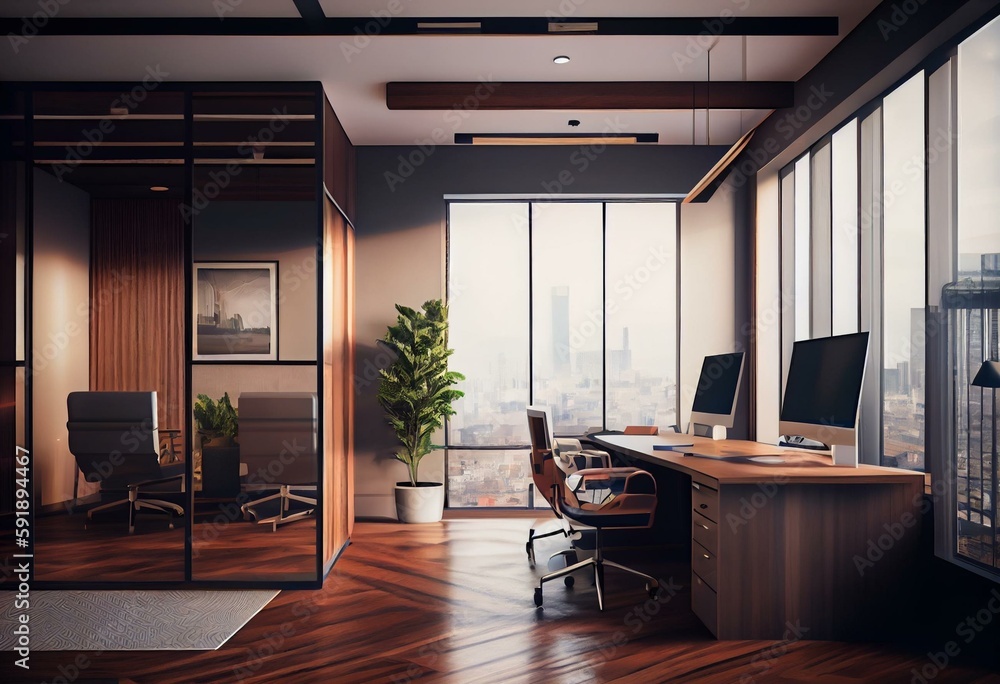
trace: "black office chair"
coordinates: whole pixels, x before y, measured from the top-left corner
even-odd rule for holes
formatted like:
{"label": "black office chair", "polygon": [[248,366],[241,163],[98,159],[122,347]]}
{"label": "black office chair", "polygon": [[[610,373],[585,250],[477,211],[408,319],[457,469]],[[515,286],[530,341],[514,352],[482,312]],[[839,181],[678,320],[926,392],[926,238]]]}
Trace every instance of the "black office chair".
{"label": "black office chair", "polygon": [[128,533],[135,532],[135,512],[145,509],[167,514],[169,518],[169,528],[174,528],[171,514],[184,515],[183,507],[170,501],[143,496],[147,494],[180,493],[184,491],[184,463],[160,466],[160,442],[157,425],[157,392],[72,392],[67,397],[69,449],[86,481],[100,484],[102,496],[109,493],[126,493],[126,497],[89,509],[87,519],[92,520],[93,514],[128,505]]}

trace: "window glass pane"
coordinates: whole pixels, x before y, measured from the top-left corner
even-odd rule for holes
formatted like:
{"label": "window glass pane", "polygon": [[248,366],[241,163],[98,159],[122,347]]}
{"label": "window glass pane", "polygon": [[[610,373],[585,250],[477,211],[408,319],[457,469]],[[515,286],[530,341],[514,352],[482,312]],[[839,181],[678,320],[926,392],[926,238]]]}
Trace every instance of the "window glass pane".
{"label": "window glass pane", "polygon": [[925,213],[924,156],[925,140],[924,74],[920,72],[884,99],[885,128],[883,142],[884,173],[883,178],[883,343],[882,347],[883,407],[883,464],[919,470],[924,468],[924,387]]}
{"label": "window glass pane", "polygon": [[603,425],[603,322],[602,203],[538,203],[532,205],[532,233],[534,402],[550,408],[555,434],[581,434],[589,427]]}
{"label": "window glass pane", "polygon": [[860,200],[858,194],[858,119],[854,119],[832,136],[832,249],[833,295],[832,300],[833,334],[844,334],[858,331],[859,299],[858,209]]}
{"label": "window glass pane", "polygon": [[794,164],[790,164],[782,172],[780,195],[781,199],[780,217],[781,225],[781,297],[782,301],[781,314],[781,387],[783,391],[796,331],[795,324],[795,197],[795,177]]}
{"label": "window glass pane", "polygon": [[[958,218],[957,226],[958,278],[976,292],[980,289],[995,293],[1000,285],[1000,169],[996,163],[1000,153],[1000,130],[997,125],[1000,93],[1000,20],[994,20],[959,46],[957,79]],[[970,296],[966,305],[953,311],[949,320],[951,353],[955,368],[955,448],[958,477],[957,505],[958,527],[957,549],[960,555],[1000,568],[1000,539],[997,535],[998,471],[992,456],[994,435],[991,427],[999,407],[992,391],[969,386],[985,358],[1000,359],[1000,309],[988,307],[987,297]]]}
{"label": "window glass pane", "polygon": [[832,214],[831,203],[832,195],[831,184],[832,163],[831,142],[827,141],[812,150],[810,188],[811,216],[811,288],[810,299],[812,308],[811,317],[811,337],[823,337],[831,335],[832,323]]}
{"label": "window glass pane", "polygon": [[607,353],[606,366],[607,428],[621,429],[628,425],[650,425],[667,426],[676,424],[677,390],[676,378],[677,352],[676,322],[677,298],[676,246],[677,242],[676,205],[672,203],[615,203],[607,205],[606,246],[606,297]]}
{"label": "window glass pane", "polygon": [[[526,450],[472,450],[450,449],[448,456],[448,507],[513,507],[524,508],[540,502],[545,508],[549,506],[532,487],[529,495],[529,487],[532,483],[530,464],[530,452]],[[529,503],[529,496],[535,501]]]}
{"label": "window glass pane", "polygon": [[810,157],[807,153],[795,163],[794,249],[795,257],[795,271],[794,275],[795,289],[794,299],[795,303],[795,341],[809,339],[811,328],[811,257],[810,220],[811,216],[810,185],[811,174]]}
{"label": "window glass pane", "polygon": [[528,203],[451,203],[450,208],[449,261],[449,344],[455,350],[449,366],[467,377],[455,387],[466,394],[453,405],[457,414],[449,419],[449,445],[524,445],[529,442],[525,412],[529,396],[529,307]]}

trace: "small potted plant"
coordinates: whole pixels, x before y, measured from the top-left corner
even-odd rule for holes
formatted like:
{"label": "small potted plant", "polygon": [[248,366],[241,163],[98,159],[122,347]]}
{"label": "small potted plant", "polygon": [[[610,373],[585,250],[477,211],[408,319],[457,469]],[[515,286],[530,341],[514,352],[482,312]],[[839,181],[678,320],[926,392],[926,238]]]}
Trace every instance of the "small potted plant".
{"label": "small potted plant", "polygon": [[238,412],[231,402],[227,392],[217,403],[205,394],[199,394],[193,409],[194,416],[201,441],[202,448],[209,447],[233,447],[238,433]]}
{"label": "small potted plant", "polygon": [[423,457],[438,447],[430,443],[434,431],[442,427],[444,418],[455,413],[451,403],[463,396],[463,392],[450,388],[465,377],[448,369],[448,359],[453,352],[448,346],[447,308],[441,300],[431,300],[424,303],[421,311],[396,304],[398,315],[396,324],[388,327],[386,335],[380,342],[391,350],[395,357],[390,366],[380,370],[381,379],[377,394],[377,399],[402,446],[394,454],[408,467],[409,481],[398,482],[395,488],[396,511],[400,521],[411,523],[440,521],[443,513],[444,497],[444,483],[418,481],[418,466]]}
{"label": "small potted plant", "polygon": [[238,435],[238,411],[232,404],[227,392],[216,402],[206,395],[199,394],[193,408],[200,446],[196,451],[194,468],[196,479],[201,479],[201,496],[206,497],[232,497],[240,492],[239,469],[239,448],[236,443]]}

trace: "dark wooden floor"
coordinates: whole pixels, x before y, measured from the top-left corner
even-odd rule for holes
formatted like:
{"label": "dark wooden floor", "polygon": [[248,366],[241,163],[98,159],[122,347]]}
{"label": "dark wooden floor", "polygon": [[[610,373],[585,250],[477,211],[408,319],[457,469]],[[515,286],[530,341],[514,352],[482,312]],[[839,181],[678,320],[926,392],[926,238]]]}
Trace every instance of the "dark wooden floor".
{"label": "dark wooden floor", "polygon": [[[141,513],[136,520],[136,533],[129,535],[124,517],[104,515],[87,522],[85,512],[37,517],[35,528],[35,580],[48,581],[184,581],[184,520],[177,520],[173,531],[158,514]],[[316,576],[316,525],[314,517],[283,525],[274,533],[269,525],[197,515],[193,530],[193,576],[195,580],[262,581],[291,581],[314,580]]]}
{"label": "dark wooden floor", "polygon": [[[531,589],[542,569],[529,569],[523,548],[530,519],[478,520],[414,526],[382,523],[358,523],[352,546],[347,549],[321,591],[283,592],[228,643],[215,652],[164,652],[84,654],[90,664],[76,682],[114,676],[142,683],[232,682],[335,683],[364,682],[416,683],[441,681],[467,683],[592,682],[640,683],[667,682],[804,682],[892,684],[914,681],[912,669],[929,665],[926,651],[904,646],[818,642],[716,642],[691,613],[686,562],[634,562],[667,582],[683,585],[676,595],[651,603],[633,578],[608,569],[609,604],[604,614],[597,610],[593,587],[582,577],[572,591],[557,582],[548,585],[544,610],[535,610]],[[38,680],[51,678],[78,656],[72,653],[33,653],[31,675]],[[959,664],[952,664],[932,678],[934,682],[1000,682],[997,674]],[[563,546],[554,537],[537,543],[539,560]],[[996,629],[979,637],[996,640]]]}

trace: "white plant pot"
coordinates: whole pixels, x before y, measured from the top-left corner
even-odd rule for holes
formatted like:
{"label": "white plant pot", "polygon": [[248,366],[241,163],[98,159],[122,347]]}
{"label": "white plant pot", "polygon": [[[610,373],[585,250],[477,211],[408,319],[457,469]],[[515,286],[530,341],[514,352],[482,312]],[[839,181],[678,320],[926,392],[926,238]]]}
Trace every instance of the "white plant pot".
{"label": "white plant pot", "polygon": [[394,489],[396,510],[398,521],[405,523],[430,523],[442,521],[444,502],[444,485],[440,483],[419,482],[417,487],[413,487],[409,482],[396,483]]}

